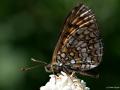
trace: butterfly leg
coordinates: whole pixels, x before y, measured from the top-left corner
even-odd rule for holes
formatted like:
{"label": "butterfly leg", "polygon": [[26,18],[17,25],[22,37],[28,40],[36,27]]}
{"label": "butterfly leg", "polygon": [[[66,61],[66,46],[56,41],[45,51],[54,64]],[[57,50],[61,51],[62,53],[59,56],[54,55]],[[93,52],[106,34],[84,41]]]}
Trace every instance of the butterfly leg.
{"label": "butterfly leg", "polygon": [[70,76],[71,77],[73,77],[75,75],[75,71],[74,70]]}

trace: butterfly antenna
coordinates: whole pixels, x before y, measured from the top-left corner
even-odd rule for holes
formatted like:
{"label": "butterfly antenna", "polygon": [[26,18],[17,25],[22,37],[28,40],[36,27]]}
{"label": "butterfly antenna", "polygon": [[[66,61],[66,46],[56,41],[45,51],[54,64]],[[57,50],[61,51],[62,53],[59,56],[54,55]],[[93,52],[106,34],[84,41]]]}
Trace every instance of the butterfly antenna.
{"label": "butterfly antenna", "polygon": [[39,63],[41,64],[30,67],[22,67],[21,69],[22,71],[26,71],[31,70],[38,67],[42,65],[44,65],[44,66],[48,64],[46,62],[37,60],[33,58],[31,58],[31,61],[38,63]]}
{"label": "butterfly antenna", "polygon": [[31,58],[31,61],[42,64],[43,65],[47,65],[47,63],[43,61],[37,60],[33,58]]}
{"label": "butterfly antenna", "polygon": [[27,71],[31,70],[40,66],[41,65],[34,65],[36,66],[28,67],[23,67],[22,66],[21,71]]}

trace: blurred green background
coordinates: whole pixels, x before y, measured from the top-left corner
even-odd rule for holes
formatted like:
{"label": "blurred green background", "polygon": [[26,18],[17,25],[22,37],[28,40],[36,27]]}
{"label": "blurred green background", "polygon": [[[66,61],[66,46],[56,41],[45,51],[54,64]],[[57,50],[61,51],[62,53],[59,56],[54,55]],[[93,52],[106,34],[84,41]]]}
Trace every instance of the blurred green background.
{"label": "blurred green background", "polygon": [[87,82],[87,86],[88,86],[93,90],[106,90],[105,86],[106,87],[111,86],[119,86],[120,88],[120,0],[0,0],[0,90],[39,90],[39,87],[46,84],[45,83],[49,80],[49,74],[45,72],[44,67],[42,67],[25,72],[20,71],[20,68],[26,66],[31,66],[35,64],[30,61],[31,56],[37,59],[41,59],[49,63],[51,60],[54,48],[58,39],[59,32],[62,25],[69,11],[81,1],[88,5],[94,12],[96,15],[97,20],[99,24],[98,24],[101,31],[102,36],[104,45],[104,52],[103,61],[101,65],[100,75],[100,79],[95,79],[88,77],[80,77],[83,79]]}

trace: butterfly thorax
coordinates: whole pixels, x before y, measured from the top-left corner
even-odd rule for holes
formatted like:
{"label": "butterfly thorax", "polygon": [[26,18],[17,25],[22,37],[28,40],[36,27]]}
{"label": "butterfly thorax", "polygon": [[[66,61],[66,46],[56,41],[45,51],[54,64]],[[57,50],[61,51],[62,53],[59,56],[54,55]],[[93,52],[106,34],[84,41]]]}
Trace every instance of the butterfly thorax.
{"label": "butterfly thorax", "polygon": [[57,64],[49,64],[45,66],[46,73],[47,72],[60,73],[62,70],[63,72],[63,66],[61,66]]}

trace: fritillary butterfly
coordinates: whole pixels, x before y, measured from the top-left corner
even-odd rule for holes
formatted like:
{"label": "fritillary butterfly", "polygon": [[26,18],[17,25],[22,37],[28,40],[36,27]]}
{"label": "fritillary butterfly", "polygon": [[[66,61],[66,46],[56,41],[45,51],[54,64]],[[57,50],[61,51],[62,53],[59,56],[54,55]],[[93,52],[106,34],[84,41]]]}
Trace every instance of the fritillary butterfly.
{"label": "fritillary butterfly", "polygon": [[102,58],[103,52],[103,48],[101,40],[100,35],[96,21],[94,13],[88,7],[83,4],[79,4],[77,7],[73,8],[73,9],[69,14],[66,20],[65,21],[62,32],[61,33],[58,41],[54,51],[51,64],[46,65],[45,67],[46,71],[51,72],[58,73],[61,71],[63,71],[69,74],[69,73],[74,72],[81,72],[88,71],[96,67],[100,64]]}

